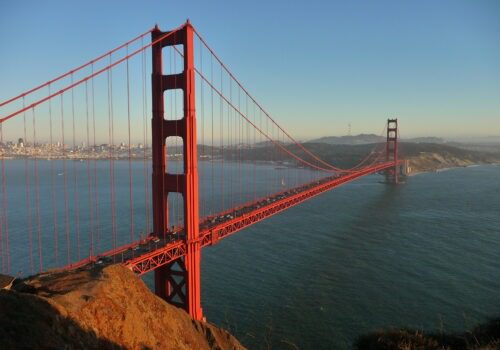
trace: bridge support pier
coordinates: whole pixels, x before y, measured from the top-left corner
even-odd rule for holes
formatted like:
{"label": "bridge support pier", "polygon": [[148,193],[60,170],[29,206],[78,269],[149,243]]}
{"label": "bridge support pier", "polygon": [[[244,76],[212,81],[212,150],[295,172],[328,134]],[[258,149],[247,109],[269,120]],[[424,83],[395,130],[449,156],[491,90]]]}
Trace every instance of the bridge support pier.
{"label": "bridge support pier", "polygon": [[398,183],[399,179],[398,153],[398,119],[387,119],[387,128],[386,151],[386,162],[395,162],[394,168],[388,169],[386,172],[386,182],[391,183]]}
{"label": "bridge support pier", "polygon": [[[154,234],[159,237],[164,237],[169,234],[168,209],[168,193],[179,193],[183,195],[184,223],[184,235],[186,250],[184,258],[160,267],[155,270],[155,290],[156,294],[171,303],[185,309],[193,319],[202,320],[203,314],[201,306],[200,277],[200,264],[201,256],[199,236],[199,208],[198,185],[197,148],[195,104],[194,50],[193,37],[194,29],[188,21],[182,28],[171,35],[165,37],[166,32],[161,32],[157,27],[152,33],[152,42],[159,41],[152,46],[152,141],[153,163],[152,185],[153,189],[153,214]],[[167,158],[166,141],[167,137],[179,137],[183,139],[184,172],[179,174],[172,174],[167,172]],[[183,72],[164,75],[162,62],[163,58],[162,49],[166,46],[183,45],[184,67]],[[183,90],[184,114],[182,119],[175,120],[165,119],[164,114],[164,91],[178,89]]]}

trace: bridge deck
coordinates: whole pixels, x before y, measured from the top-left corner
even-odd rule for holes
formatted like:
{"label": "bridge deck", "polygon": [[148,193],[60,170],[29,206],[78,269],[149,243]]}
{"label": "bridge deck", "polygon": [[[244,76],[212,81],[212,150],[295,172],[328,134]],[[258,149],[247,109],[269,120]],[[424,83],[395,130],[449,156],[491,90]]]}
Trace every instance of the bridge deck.
{"label": "bridge deck", "polygon": [[[394,162],[387,162],[360,169],[359,171],[340,176],[332,176],[281,192],[207,218],[200,223],[200,235],[198,241],[202,247],[216,244],[219,240],[267,218],[341,185],[367,175],[381,171],[394,166]],[[146,239],[135,242],[67,266],[68,269],[80,267],[89,264],[105,264],[113,262],[121,262],[137,274],[142,275],[183,256],[186,251],[186,245],[184,232],[182,228],[161,237],[150,236]]]}

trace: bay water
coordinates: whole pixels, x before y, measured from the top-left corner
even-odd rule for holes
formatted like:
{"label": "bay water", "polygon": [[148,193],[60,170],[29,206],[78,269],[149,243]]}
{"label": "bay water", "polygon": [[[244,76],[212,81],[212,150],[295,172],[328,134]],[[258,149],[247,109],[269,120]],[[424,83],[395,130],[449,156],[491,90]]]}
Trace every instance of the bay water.
{"label": "bay water", "polygon": [[[401,185],[384,184],[382,175],[371,175],[331,191],[237,233],[202,251],[202,304],[208,321],[227,329],[250,349],[351,349],[360,334],[387,327],[401,327],[450,332],[469,330],[478,323],[500,315],[500,165],[487,165],[414,175]],[[85,170],[96,170],[99,180],[97,184],[100,208],[100,230],[102,249],[111,247],[111,215],[109,211],[110,192],[106,172],[109,168],[107,162],[94,162],[89,169],[85,162],[68,162],[63,169],[62,161],[38,161],[43,268],[65,263],[65,215],[58,217],[56,234],[59,238],[58,257],[54,253],[51,209],[54,205],[63,214],[65,204],[79,206],[80,247],[75,249],[74,224],[70,223],[71,259],[83,258],[89,251],[90,214],[82,203],[88,201]],[[11,274],[25,275],[39,268],[38,263],[35,180],[32,161],[6,160],[9,229],[12,260]],[[286,176],[279,175],[250,184],[250,178],[257,172],[281,172],[272,165],[226,165],[224,174],[219,173],[202,185],[202,205],[211,206],[210,200],[220,201],[217,189],[223,176],[236,179],[235,190],[242,189],[249,198],[270,191],[280,188]],[[115,161],[118,244],[129,241],[128,162]],[[144,178],[149,178],[141,162],[132,162],[135,209],[135,239],[139,237],[138,229],[146,225]],[[33,263],[28,260],[26,202],[30,204]],[[51,180],[61,187],[64,177],[67,171],[67,200],[62,190],[51,198]],[[299,182],[318,177],[315,173],[302,168],[294,178]],[[26,165],[29,170],[30,192],[26,193]],[[151,288],[153,279],[150,273],[143,278]],[[76,211],[71,208],[67,220],[73,222]],[[75,199],[75,187],[79,188],[80,198]],[[74,173],[81,174],[76,184]]]}

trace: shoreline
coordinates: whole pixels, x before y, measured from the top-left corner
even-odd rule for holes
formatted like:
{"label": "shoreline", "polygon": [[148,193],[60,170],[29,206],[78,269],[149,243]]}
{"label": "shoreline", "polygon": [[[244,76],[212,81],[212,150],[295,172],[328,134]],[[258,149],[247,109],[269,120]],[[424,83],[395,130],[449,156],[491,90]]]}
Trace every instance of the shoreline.
{"label": "shoreline", "polygon": [[449,167],[437,168],[429,170],[421,170],[413,172],[412,172],[406,176],[410,177],[415,176],[420,174],[431,173],[436,173],[462,168],[471,168],[481,166],[500,166],[500,162],[492,162],[490,163],[477,163],[469,165],[461,166],[453,166]]}

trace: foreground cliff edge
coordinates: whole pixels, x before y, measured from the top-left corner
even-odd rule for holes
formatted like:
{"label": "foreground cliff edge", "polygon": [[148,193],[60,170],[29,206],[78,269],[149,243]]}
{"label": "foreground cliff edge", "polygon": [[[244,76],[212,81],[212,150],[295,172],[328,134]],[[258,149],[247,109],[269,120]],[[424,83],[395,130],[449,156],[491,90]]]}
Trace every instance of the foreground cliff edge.
{"label": "foreground cliff edge", "polygon": [[193,321],[186,312],[167,303],[153,294],[142,281],[127,269],[120,265],[111,265],[105,267],[101,266],[65,272],[61,271],[46,272],[23,280],[16,280],[9,289],[0,290],[0,348],[11,349],[184,349],[245,349],[231,334],[209,323]]}

